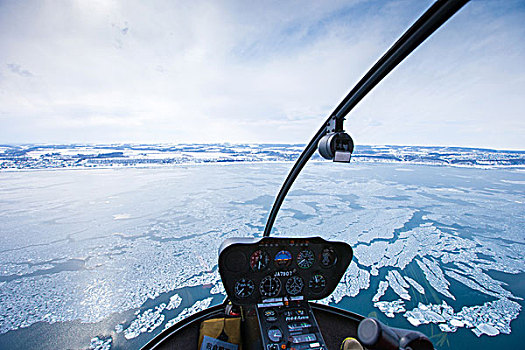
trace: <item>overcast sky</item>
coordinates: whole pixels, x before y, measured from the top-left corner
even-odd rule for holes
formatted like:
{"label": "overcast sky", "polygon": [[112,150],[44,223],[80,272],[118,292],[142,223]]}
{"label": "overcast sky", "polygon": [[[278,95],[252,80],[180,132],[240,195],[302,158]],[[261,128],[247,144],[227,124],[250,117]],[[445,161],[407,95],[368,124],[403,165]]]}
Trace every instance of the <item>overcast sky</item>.
{"label": "overcast sky", "polygon": [[[0,0],[0,143],[102,143],[263,142],[306,143],[322,122],[358,80],[406,29],[431,5],[431,1],[188,1],[8,1]],[[345,127],[358,144],[452,145],[525,150],[525,5],[523,1],[472,1],[398,67],[349,115]]]}

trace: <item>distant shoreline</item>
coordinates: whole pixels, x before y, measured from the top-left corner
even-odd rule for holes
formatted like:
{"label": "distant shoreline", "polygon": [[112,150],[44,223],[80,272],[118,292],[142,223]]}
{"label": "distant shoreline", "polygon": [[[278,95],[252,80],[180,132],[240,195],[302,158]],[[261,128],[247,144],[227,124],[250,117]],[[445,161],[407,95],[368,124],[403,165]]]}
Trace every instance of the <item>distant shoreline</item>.
{"label": "distant shoreline", "polygon": [[[295,161],[302,151],[303,144],[191,144],[169,145],[165,144],[71,145],[46,145],[32,144],[30,145],[0,145],[0,171],[61,169],[124,168],[152,168],[193,164],[224,163],[263,163],[274,162],[283,163]],[[494,150],[477,148],[416,146],[362,146],[357,146],[352,157],[354,162],[365,163],[378,163],[411,164],[483,168],[525,168],[525,151]],[[317,153],[312,157],[312,161],[324,161]]]}

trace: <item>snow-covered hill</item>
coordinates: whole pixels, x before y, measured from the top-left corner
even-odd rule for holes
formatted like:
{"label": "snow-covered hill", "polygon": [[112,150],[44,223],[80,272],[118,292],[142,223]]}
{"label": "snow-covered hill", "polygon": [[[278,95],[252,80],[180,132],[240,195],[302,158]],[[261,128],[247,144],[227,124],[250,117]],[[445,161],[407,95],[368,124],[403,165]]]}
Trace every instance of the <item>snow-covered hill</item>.
{"label": "snow-covered hill", "polygon": [[[0,145],[0,169],[35,169],[81,167],[138,166],[147,166],[192,163],[219,162],[249,162],[294,161],[300,154],[304,146],[299,144],[132,144],[90,145],[73,144],[69,145],[31,145]],[[487,167],[525,166],[525,151],[511,151],[473,148],[406,146],[357,146],[353,156],[353,161],[364,162],[404,162],[441,165]],[[323,159],[316,153],[312,159],[317,160]]]}

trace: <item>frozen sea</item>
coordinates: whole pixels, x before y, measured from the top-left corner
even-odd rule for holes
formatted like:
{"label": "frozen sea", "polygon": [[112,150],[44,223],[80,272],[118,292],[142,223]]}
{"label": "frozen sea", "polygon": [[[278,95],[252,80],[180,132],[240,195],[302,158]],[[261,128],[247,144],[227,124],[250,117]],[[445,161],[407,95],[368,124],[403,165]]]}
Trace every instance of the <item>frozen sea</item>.
{"label": "frozen sea", "polygon": [[[0,349],[136,349],[174,322],[211,305],[219,303],[224,299],[216,264],[218,247],[225,238],[237,236],[261,236],[267,214],[291,163],[218,163],[142,168],[0,171]],[[316,236],[348,242],[354,249],[355,258],[334,294],[322,302],[376,317],[392,326],[414,327],[430,336],[438,349],[459,349],[468,346],[474,349],[521,348],[525,326],[523,311],[525,292],[525,171],[521,169],[481,169],[423,165],[357,163],[345,165],[314,161],[305,168],[285,202],[276,223],[274,236]]]}

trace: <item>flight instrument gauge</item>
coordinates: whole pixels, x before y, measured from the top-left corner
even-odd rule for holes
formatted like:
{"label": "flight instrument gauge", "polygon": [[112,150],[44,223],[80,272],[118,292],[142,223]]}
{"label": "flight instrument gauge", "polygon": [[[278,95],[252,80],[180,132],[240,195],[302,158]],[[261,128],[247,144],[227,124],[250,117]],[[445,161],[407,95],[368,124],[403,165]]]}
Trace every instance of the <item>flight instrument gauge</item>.
{"label": "flight instrument gauge", "polygon": [[282,332],[278,327],[274,326],[269,329],[267,335],[268,333],[268,338],[273,342],[277,343],[280,342],[283,337],[283,333]]}
{"label": "flight instrument gauge", "polygon": [[260,285],[260,292],[262,296],[267,297],[273,297],[279,294],[279,293],[281,289],[281,283],[279,278],[272,276],[266,276],[261,280]]}
{"label": "flight instrument gauge", "polygon": [[309,282],[308,286],[311,291],[316,294],[321,293],[324,289],[326,285],[326,281],[325,277],[321,274],[317,273],[312,276]]}
{"label": "flight instrument gauge", "polygon": [[297,264],[300,268],[304,269],[308,269],[309,268],[314,264],[315,258],[313,251],[308,249],[307,249],[300,251],[297,257]]}
{"label": "flight instrument gauge", "polygon": [[320,258],[320,262],[321,266],[327,268],[331,267],[336,263],[337,259],[337,257],[335,251],[331,248],[324,248],[322,251]]}
{"label": "flight instrument gauge", "polygon": [[298,276],[292,276],[287,280],[286,285],[286,291],[291,295],[296,295],[300,294],[304,286],[304,282],[302,278]]}
{"label": "flight instrument gauge", "polygon": [[287,267],[291,264],[292,260],[292,255],[289,251],[285,250],[282,250],[276,254],[274,259],[275,263],[278,267]]}
{"label": "flight instrument gauge", "polygon": [[253,293],[255,289],[255,285],[253,281],[248,279],[243,278],[241,279],[235,283],[234,290],[236,296],[240,298],[245,298],[249,297]]}
{"label": "flight instrument gauge", "polygon": [[253,271],[261,271],[267,268],[269,260],[269,254],[262,250],[257,250],[251,255],[250,260],[250,266]]}

